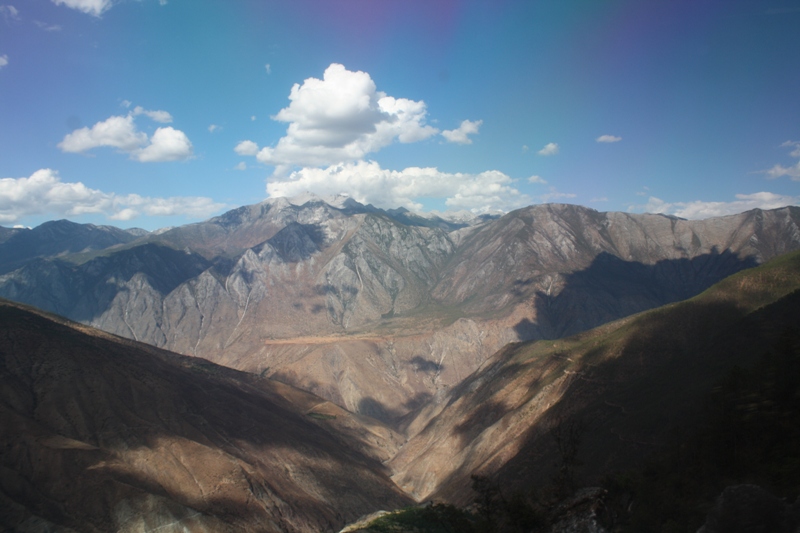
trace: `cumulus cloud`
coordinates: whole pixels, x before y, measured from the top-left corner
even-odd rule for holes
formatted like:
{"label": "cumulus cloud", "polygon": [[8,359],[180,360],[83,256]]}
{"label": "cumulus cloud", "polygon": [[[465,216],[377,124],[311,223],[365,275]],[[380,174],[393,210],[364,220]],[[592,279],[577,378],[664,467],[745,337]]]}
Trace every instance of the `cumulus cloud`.
{"label": "cumulus cloud", "polygon": [[549,156],[557,154],[559,151],[559,147],[557,143],[552,143],[552,142],[545,145],[542,149],[538,151],[538,154],[542,156]]}
{"label": "cumulus cloud", "polygon": [[528,182],[531,183],[543,184],[547,184],[547,181],[545,180],[541,177],[537,175],[533,175],[528,178]]}
{"label": "cumulus cloud", "polygon": [[596,140],[596,142],[601,143],[615,143],[621,141],[622,139],[621,137],[610,135],[600,135]]}
{"label": "cumulus cloud", "polygon": [[233,151],[240,155],[253,156],[259,153],[259,149],[258,145],[254,142],[249,140],[239,142]]}
{"label": "cumulus cloud", "polygon": [[489,171],[478,174],[446,173],[434,168],[411,167],[400,171],[382,169],[377,162],[358,161],[338,164],[323,168],[306,168],[293,172],[286,178],[272,178],[267,185],[267,191],[270,197],[286,196],[290,197],[310,191],[320,195],[331,195],[346,193],[358,201],[388,208],[402,206],[414,210],[422,210],[421,198],[444,199],[447,206],[456,209],[467,209],[478,214],[498,210],[507,211],[529,204],[531,198],[515,189],[513,179],[499,171]]}
{"label": "cumulus cloud", "polygon": [[75,216],[87,214],[102,214],[113,220],[129,220],[143,214],[154,216],[176,216],[180,215],[198,218],[208,217],[224,208],[224,204],[217,203],[206,197],[172,197],[168,198],[146,197],[135,194],[123,195],[105,192],[87,187],[82,182],[63,182],[56,171],[49,169],[42,169],[35,172],[29,177],[0,179],[0,223],[14,223],[27,216],[38,215],[65,216]]}
{"label": "cumulus cloud", "polygon": [[735,214],[757,208],[764,209],[774,209],[800,203],[800,197],[795,197],[767,192],[759,192],[751,194],[736,194],[736,201],[726,202],[709,202],[697,201],[668,203],[656,197],[650,197],[648,203],[643,206],[631,206],[628,210],[667,214],[689,219],[701,219]]}
{"label": "cumulus cloud", "polygon": [[108,146],[129,152],[138,149],[147,143],[148,138],[146,134],[137,130],[133,115],[113,116],[104,121],[96,123],[90,128],[84,127],[67,134],[58,146],[64,152],[78,153],[90,150],[97,147]]}
{"label": "cumulus cloud", "polygon": [[168,122],[172,120],[171,115],[164,111],[149,111],[138,107],[126,116],[113,116],[92,126],[78,129],[66,135],[58,145],[62,151],[72,153],[82,153],[98,147],[112,147],[129,154],[130,158],[142,162],[158,162],[184,160],[190,158],[193,154],[192,144],[184,132],[170,127],[158,128],[149,139],[146,133],[138,130],[134,121],[135,116],[143,114],[158,122]]}
{"label": "cumulus cloud", "polygon": [[482,120],[474,121],[464,120],[458,128],[453,130],[446,130],[441,132],[441,135],[447,139],[450,142],[462,144],[471,144],[472,140],[468,136],[472,134],[477,134],[482,123]]}
{"label": "cumulus cloud", "polygon": [[234,168],[235,170],[239,170],[242,171],[247,170],[247,166],[245,162],[239,162]]}
{"label": "cumulus cloud", "polygon": [[191,157],[193,153],[193,146],[184,132],[175,129],[171,127],[163,127],[156,130],[150,140],[150,144],[141,149],[131,153],[132,158],[142,162],[161,162],[185,160]]}
{"label": "cumulus cloud", "polygon": [[438,133],[437,129],[425,124],[427,110],[424,102],[389,96],[379,91],[368,73],[348,70],[342,65],[333,63],[325,71],[322,79],[308,78],[301,84],[294,84],[289,96],[290,104],[273,116],[274,120],[288,123],[286,134],[275,146],[262,148],[257,155],[258,161],[283,169],[295,166],[322,166],[357,160],[394,142],[409,143],[420,141]]}
{"label": "cumulus cloud", "polygon": [[7,55],[3,55],[1,56],[0,57],[0,68],[6,67],[5,66],[9,63]]}
{"label": "cumulus cloud", "polygon": [[112,0],[51,0],[57,5],[62,5],[98,17],[112,6]]}
{"label": "cumulus cloud", "polygon": [[214,133],[216,131],[221,129],[221,127],[215,124],[212,124],[208,126],[208,130],[210,133]]}

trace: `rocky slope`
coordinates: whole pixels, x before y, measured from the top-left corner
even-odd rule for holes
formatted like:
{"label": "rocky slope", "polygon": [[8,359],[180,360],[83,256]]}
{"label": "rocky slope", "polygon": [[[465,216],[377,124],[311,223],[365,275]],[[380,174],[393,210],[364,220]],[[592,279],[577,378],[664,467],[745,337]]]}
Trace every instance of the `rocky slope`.
{"label": "rocky slope", "polygon": [[[597,483],[603,475],[630,467],[673,440],[675,429],[691,432],[715,383],[736,365],[746,368],[775,346],[786,331],[797,327],[796,318],[800,312],[800,253],[795,251],[765,265],[730,277],[697,297],[608,324],[585,333],[555,341],[539,341],[511,345],[490,358],[481,369],[448,392],[438,405],[428,404],[409,429],[410,440],[390,463],[396,483],[419,501],[431,498],[464,504],[471,502],[470,476],[477,473],[497,478],[508,493],[548,484],[567,467],[584,482]],[[564,464],[570,439],[579,454]]]}
{"label": "rocky slope", "polygon": [[403,211],[383,211],[343,198],[326,201],[311,197],[300,200],[277,199],[237,209],[203,223],[180,227],[113,249],[79,256],[73,264],[42,258],[0,277],[0,295],[40,307],[120,335],[243,370],[269,375],[316,393],[344,407],[399,424],[425,402],[439,399],[505,344],[520,340],[560,338],[635,313],[694,295],[729,275],[800,246],[800,208],[792,207],[692,222],[663,216],[603,213],[573,205],[541,205],[518,210],[496,220],[459,222],[414,217]]}
{"label": "rocky slope", "polygon": [[117,531],[126,532],[215,531],[337,531],[343,524],[377,508],[394,508],[410,502],[393,485],[382,462],[397,452],[398,436],[378,422],[353,415],[321,399],[284,385],[112,336],[0,300],[0,469],[0,527],[15,531]]}

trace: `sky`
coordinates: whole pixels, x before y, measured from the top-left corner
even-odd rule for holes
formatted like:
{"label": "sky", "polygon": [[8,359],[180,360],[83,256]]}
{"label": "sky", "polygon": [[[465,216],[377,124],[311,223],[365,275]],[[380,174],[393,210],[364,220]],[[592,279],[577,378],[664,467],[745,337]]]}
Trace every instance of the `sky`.
{"label": "sky", "polygon": [[379,207],[431,211],[507,212],[527,205],[552,202],[578,204],[602,211],[652,212],[694,219],[800,204],[800,0],[292,0],[0,0],[0,226],[35,226],[52,218],[153,230],[203,220],[233,208],[279,196],[344,194]]}

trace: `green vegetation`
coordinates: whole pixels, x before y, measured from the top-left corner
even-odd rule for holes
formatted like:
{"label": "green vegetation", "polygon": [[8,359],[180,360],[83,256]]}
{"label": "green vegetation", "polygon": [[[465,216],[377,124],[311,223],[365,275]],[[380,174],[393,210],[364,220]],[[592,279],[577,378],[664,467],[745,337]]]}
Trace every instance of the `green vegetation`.
{"label": "green vegetation", "polygon": [[452,505],[440,504],[408,508],[382,516],[372,521],[366,529],[362,530],[377,533],[404,533],[408,532],[423,533],[477,533],[475,518],[471,514]]}

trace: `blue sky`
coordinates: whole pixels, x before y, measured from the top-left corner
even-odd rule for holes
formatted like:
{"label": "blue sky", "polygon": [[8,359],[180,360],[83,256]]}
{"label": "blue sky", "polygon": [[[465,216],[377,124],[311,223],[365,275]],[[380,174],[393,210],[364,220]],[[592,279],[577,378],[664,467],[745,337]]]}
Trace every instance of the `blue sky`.
{"label": "blue sky", "polygon": [[0,0],[0,225],[35,225],[53,218],[150,229],[201,220],[237,206],[280,195],[344,193],[379,206],[431,210],[506,211],[532,203],[567,202],[606,211],[663,212],[693,219],[800,203],[800,0],[551,0],[547,1],[297,0],[290,2],[251,0]]}

